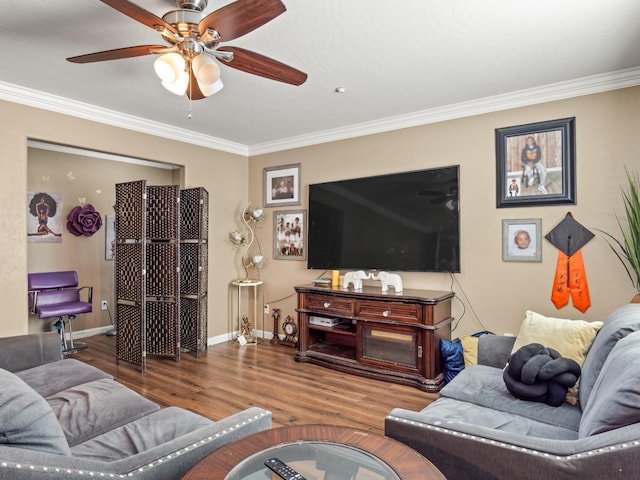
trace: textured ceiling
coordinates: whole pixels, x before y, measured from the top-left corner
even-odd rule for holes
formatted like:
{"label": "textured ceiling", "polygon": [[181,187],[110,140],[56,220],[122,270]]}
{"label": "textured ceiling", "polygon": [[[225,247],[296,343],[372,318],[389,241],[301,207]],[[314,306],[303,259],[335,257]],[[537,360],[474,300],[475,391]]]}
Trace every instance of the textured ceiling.
{"label": "textured ceiling", "polygon": [[[66,57],[110,49],[163,41],[157,33],[96,0],[0,0],[0,98],[27,103],[45,102],[61,110],[166,135],[170,132],[187,132],[195,138],[229,150],[268,151],[307,138],[307,143],[362,132],[389,129],[453,115],[461,115],[491,109],[490,105],[544,101],[544,94],[569,95],[585,90],[640,83],[640,2],[636,0],[542,0],[535,2],[504,0],[314,0],[283,0],[288,11],[250,34],[227,43],[267,55],[308,73],[308,81],[298,88],[221,66],[224,89],[213,97],[192,102],[165,91],[153,70],[154,56],[80,65],[67,62]],[[159,16],[176,7],[173,0],[135,0],[137,4]],[[230,2],[210,0],[206,14]],[[346,93],[335,93],[335,87],[345,87]]]}

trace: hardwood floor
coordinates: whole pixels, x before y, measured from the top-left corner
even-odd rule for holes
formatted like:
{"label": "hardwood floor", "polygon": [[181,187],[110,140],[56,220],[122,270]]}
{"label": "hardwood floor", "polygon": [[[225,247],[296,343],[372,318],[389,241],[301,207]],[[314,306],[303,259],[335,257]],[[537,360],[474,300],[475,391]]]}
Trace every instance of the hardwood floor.
{"label": "hardwood floor", "polygon": [[212,346],[199,359],[190,353],[182,353],[180,362],[152,355],[147,358],[147,372],[142,374],[137,366],[121,361],[117,366],[115,359],[115,338],[102,335],[82,339],[88,348],[71,356],[112,374],[115,379],[162,406],[179,406],[216,420],[223,418],[251,406],[258,406],[273,412],[273,427],[316,423],[348,426],[383,434],[384,417],[394,406],[418,411],[437,398],[437,394],[423,392],[415,388],[360,377],[305,363],[294,362],[294,348],[272,344],[267,339],[262,344],[241,346],[232,341]]}

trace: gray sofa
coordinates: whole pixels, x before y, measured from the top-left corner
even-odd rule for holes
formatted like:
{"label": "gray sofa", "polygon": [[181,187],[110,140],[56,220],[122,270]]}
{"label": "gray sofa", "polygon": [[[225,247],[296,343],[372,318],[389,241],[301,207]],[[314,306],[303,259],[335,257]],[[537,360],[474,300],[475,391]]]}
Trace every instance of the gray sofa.
{"label": "gray sofa", "polygon": [[629,304],[613,312],[604,322],[585,358],[580,379],[578,405],[563,404],[559,407],[516,399],[506,389],[502,374],[515,338],[489,335],[481,337],[478,342],[478,364],[467,367],[441,390],[440,398],[419,412],[396,408],[385,418],[385,434],[416,449],[435,464],[449,480],[464,479],[484,480],[505,479],[545,479],[590,480],[640,478],[640,304]]}
{"label": "gray sofa", "polygon": [[199,460],[222,445],[239,438],[271,427],[271,412],[253,407],[216,422],[183,409],[173,407],[161,409],[157,405],[119,383],[103,371],[74,359],[62,357],[60,339],[56,333],[39,334],[0,338],[0,480],[77,478],[81,479],[114,478],[167,480],[178,479]]}

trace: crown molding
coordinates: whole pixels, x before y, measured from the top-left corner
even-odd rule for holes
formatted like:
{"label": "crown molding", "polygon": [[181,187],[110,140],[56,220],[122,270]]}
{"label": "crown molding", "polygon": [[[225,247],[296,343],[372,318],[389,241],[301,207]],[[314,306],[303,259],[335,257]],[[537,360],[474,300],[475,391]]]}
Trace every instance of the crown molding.
{"label": "crown molding", "polygon": [[241,144],[179,128],[165,124],[107,109],[81,102],[4,82],[0,82],[0,99],[37,108],[64,114],[138,132],[173,140],[244,156],[248,157],[248,149],[246,145]]}
{"label": "crown molding", "polygon": [[353,138],[461,118],[576,97],[640,85],[640,68],[633,68],[534,88],[517,91],[465,102],[410,113],[319,132],[250,146],[248,155],[252,156]]}
{"label": "crown molding", "polygon": [[27,147],[43,150],[95,158],[105,160],[138,165],[162,169],[175,170],[181,168],[177,165],[158,162],[132,157],[81,148],[42,141],[32,139],[28,139],[27,143]]}
{"label": "crown molding", "polygon": [[246,157],[304,147],[450,120],[603,92],[640,85],[640,67],[612,72],[498,95],[376,120],[279,140],[249,146],[194,132],[107,109],[7,83],[0,81],[0,99],[102,123],[135,131],[239,155]]}

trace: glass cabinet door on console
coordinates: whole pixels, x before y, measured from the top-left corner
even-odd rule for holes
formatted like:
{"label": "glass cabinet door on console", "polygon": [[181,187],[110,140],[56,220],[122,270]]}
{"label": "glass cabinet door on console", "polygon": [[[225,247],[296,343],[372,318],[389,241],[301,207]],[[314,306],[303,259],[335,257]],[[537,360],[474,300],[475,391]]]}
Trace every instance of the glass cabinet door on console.
{"label": "glass cabinet door on console", "polygon": [[422,355],[423,346],[421,340],[420,330],[413,327],[390,326],[386,324],[380,324],[372,322],[358,323],[361,332],[357,337],[362,339],[361,347],[358,351],[358,362],[385,367],[393,366],[398,371],[407,371],[413,373],[421,373],[421,364],[419,360]]}

